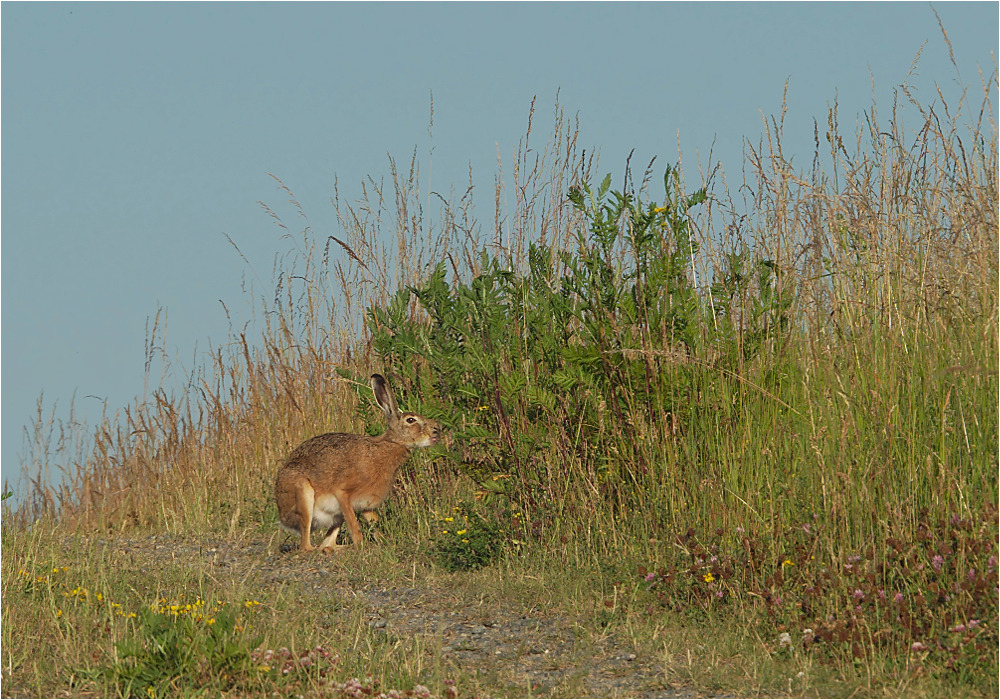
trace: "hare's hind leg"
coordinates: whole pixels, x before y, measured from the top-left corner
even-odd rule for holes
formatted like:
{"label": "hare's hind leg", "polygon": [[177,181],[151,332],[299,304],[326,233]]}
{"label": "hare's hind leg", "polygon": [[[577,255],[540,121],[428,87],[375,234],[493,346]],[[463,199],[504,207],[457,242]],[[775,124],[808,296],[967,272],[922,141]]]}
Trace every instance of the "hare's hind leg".
{"label": "hare's hind leg", "polygon": [[311,530],[315,500],[315,492],[307,479],[302,478],[296,489],[296,508],[299,520],[300,546],[300,551],[312,551],[311,538]]}
{"label": "hare's hind leg", "polygon": [[276,485],[276,502],[282,528],[288,532],[300,535],[300,551],[311,551],[310,537],[314,508],[315,492],[308,479],[303,475],[292,469],[283,469],[279,474]]}
{"label": "hare's hind leg", "polygon": [[321,553],[330,554],[333,550],[345,547],[345,545],[336,545],[337,539],[345,518],[340,513],[334,520],[320,545]]}

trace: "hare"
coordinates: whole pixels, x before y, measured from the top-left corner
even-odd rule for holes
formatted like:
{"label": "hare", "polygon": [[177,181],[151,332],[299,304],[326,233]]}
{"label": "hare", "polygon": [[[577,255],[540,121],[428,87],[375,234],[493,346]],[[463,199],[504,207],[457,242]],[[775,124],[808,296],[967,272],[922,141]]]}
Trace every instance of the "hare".
{"label": "hare", "polygon": [[328,433],[311,438],[295,449],[278,471],[275,492],[281,527],[286,531],[300,536],[300,551],[312,551],[310,537],[312,528],[328,528],[320,546],[324,554],[343,546],[335,544],[342,525],[346,521],[354,545],[362,545],[360,526],[354,511],[360,511],[368,521],[377,520],[374,510],[387,498],[397,472],[413,448],[433,445],[438,439],[441,427],[436,421],[408,412],[400,412],[385,379],[380,374],[372,374],[371,385],[377,402],[386,414],[388,426],[380,437],[340,433]]}

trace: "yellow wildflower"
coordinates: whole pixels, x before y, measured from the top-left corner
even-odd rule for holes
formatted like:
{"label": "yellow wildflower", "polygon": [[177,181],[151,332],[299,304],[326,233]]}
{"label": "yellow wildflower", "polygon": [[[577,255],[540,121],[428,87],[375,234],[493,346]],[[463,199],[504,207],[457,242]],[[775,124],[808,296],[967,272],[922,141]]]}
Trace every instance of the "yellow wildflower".
{"label": "yellow wildflower", "polygon": [[706,583],[710,583],[714,581],[714,577],[710,572],[705,574],[704,573],[703,579]]}

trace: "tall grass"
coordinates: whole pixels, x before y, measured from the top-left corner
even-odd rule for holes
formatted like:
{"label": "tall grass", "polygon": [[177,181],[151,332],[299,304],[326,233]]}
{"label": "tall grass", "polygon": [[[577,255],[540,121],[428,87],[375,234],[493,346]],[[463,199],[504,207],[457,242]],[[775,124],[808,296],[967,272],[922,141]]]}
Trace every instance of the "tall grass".
{"label": "tall grass", "polygon": [[[533,103],[525,136],[508,161],[499,157],[491,217],[481,217],[472,186],[431,200],[416,154],[405,168],[390,160],[390,183],[365,179],[359,201],[333,200],[343,233],[322,239],[284,184],[285,205],[261,205],[293,246],[275,267],[274,289],[259,298],[263,331],[258,338],[235,332],[174,396],[157,389],[98,426],[88,452],[39,416],[30,492],[5,519],[6,528],[56,521],[79,531],[149,528],[178,532],[271,532],[273,473],[295,443],[320,431],[378,429],[361,380],[375,369],[390,373],[402,405],[440,419],[451,428],[451,441],[404,475],[396,501],[426,540],[433,533],[427,504],[471,497],[523,511],[528,545],[554,542],[601,566],[650,566],[647,580],[668,606],[709,606],[705,591],[743,611],[760,606],[787,627],[786,581],[827,592],[821,603],[796,598],[797,625],[822,609],[830,638],[851,644],[847,657],[885,648],[875,634],[862,640],[852,603],[828,577],[835,570],[864,598],[889,589],[922,597],[927,586],[951,585],[954,601],[918,624],[919,611],[893,618],[906,645],[966,616],[996,616],[998,279],[996,73],[983,82],[981,101],[919,103],[904,84],[885,119],[874,104],[853,133],[843,130],[836,103],[817,129],[812,167],[798,171],[784,150],[783,117],[765,121],[762,139],[746,148],[742,182],[732,190],[720,165],[692,186],[682,168],[657,166],[598,184],[599,163],[580,148],[578,130],[556,106],[552,134],[542,148],[535,144]],[[279,212],[286,209],[305,226],[294,233]],[[62,480],[40,479],[53,464],[63,464]],[[996,666],[995,648],[971,663]],[[152,363],[159,327],[152,327],[148,354]]]}

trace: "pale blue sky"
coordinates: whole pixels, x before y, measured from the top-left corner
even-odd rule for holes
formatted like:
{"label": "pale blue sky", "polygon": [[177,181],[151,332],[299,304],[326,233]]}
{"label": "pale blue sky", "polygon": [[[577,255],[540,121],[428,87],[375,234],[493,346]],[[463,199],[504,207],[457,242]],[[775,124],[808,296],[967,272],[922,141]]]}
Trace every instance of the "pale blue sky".
{"label": "pale blue sky", "polygon": [[[601,172],[620,173],[629,150],[636,147],[635,163],[675,161],[678,130],[688,168],[715,143],[715,155],[732,174],[740,170],[743,138],[760,139],[762,114],[777,114],[787,79],[786,147],[803,167],[811,156],[813,119],[825,122],[827,104],[838,98],[842,124],[850,124],[871,104],[872,88],[885,110],[922,44],[927,41],[914,84],[929,102],[936,82],[953,95],[957,79],[929,3],[350,4],[180,3],[4,3],[2,7],[2,452],[2,479],[13,481],[19,470],[22,428],[31,418],[40,391],[65,419],[72,394],[82,417],[99,417],[103,396],[112,412],[143,392],[145,324],[160,305],[169,313],[166,349],[185,368],[200,360],[209,342],[226,342],[228,329],[220,298],[241,322],[249,316],[240,285],[246,266],[222,234],[232,237],[266,283],[274,255],[289,248],[256,200],[279,206],[286,200],[266,172],[279,176],[296,193],[318,236],[339,235],[331,200],[335,175],[345,197],[352,200],[364,175],[387,175],[387,153],[406,163],[416,147],[426,163],[430,92],[434,95],[433,189],[465,184],[469,164],[490,192],[498,146],[505,157],[523,135],[530,100],[537,95],[536,134],[548,136],[556,91],[566,112],[579,115],[582,145],[602,149]],[[949,34],[962,78],[980,95],[978,71],[993,72],[998,38],[998,3],[945,3],[935,6]]]}

